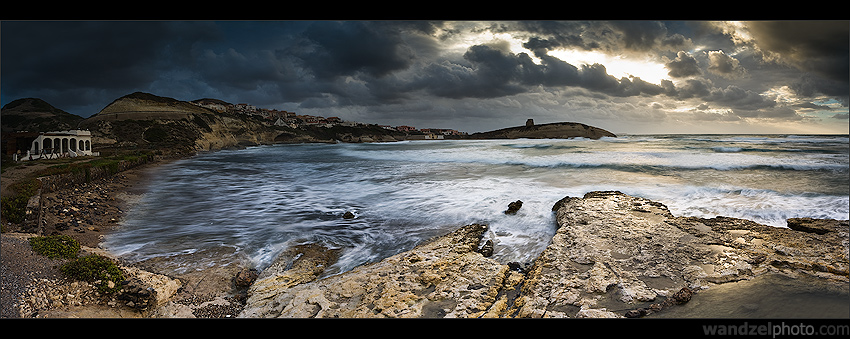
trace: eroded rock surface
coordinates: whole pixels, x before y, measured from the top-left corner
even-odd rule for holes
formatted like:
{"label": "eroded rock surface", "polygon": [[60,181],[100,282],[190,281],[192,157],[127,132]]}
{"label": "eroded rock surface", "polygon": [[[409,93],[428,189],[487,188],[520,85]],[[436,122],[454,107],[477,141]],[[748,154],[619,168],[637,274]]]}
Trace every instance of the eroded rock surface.
{"label": "eroded rock surface", "polygon": [[[508,274],[508,267],[485,257],[476,250],[486,226],[473,224],[419,246],[410,251],[395,255],[378,262],[360,266],[351,271],[314,281],[318,263],[327,264],[321,258],[327,256],[321,251],[305,251],[293,261],[285,259],[277,262],[272,274],[263,273],[250,289],[247,304],[240,317],[272,317],[321,318],[342,317],[349,318],[372,317],[477,317],[483,315],[494,302],[499,290]],[[292,266],[281,271],[281,266]]]}
{"label": "eroded rock surface", "polygon": [[566,198],[558,202],[554,208],[559,228],[552,242],[537,259],[527,277],[520,296],[514,305],[516,317],[574,317],[591,310],[624,315],[630,310],[663,305],[667,298],[685,289],[697,292],[717,284],[747,279],[763,273],[810,274],[831,282],[846,284],[848,280],[847,249],[848,230],[847,222],[835,222],[835,231],[820,234],[758,224],[747,220],[722,217],[709,219],[674,217],[663,204],[617,192],[590,192],[582,198]]}
{"label": "eroded rock surface", "polygon": [[642,316],[687,302],[700,291],[721,284],[748,279],[767,273],[776,273],[792,276],[803,274],[815,277],[821,282],[846,287],[848,282],[848,221],[793,220],[794,229],[768,226],[741,219],[722,217],[708,219],[674,216],[663,204],[617,192],[591,192],[582,197],[566,197],[553,206],[559,228],[549,245],[528,269],[514,270],[482,255],[490,250],[480,244],[486,225],[469,225],[410,250],[351,271],[317,280],[324,268],[334,261],[334,254],[322,249],[300,250],[284,255],[252,285],[242,317],[632,317]]}

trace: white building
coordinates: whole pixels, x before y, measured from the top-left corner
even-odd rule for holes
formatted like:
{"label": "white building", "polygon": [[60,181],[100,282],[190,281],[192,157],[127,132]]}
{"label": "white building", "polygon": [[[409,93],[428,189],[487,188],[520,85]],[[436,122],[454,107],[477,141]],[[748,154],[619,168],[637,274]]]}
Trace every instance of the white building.
{"label": "white building", "polygon": [[26,155],[21,155],[21,158],[16,160],[25,160],[48,159],[63,157],[92,156],[98,156],[100,152],[92,152],[91,147],[91,132],[86,130],[69,130],[66,131],[42,132],[32,143]]}

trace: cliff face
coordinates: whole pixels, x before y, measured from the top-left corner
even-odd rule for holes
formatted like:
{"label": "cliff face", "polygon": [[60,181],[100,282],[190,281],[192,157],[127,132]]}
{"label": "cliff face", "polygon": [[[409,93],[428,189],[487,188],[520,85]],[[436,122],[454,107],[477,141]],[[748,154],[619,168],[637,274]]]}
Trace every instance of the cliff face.
{"label": "cliff face", "polygon": [[617,137],[613,133],[599,128],[579,123],[567,122],[555,123],[536,125],[531,124],[524,126],[501,129],[489,132],[475,133],[468,136],[472,139],[515,139],[519,138],[540,139],[545,139],[556,138],[560,139],[575,138],[581,138],[598,139],[602,137]]}
{"label": "cliff face", "polygon": [[816,283],[848,291],[848,221],[824,220],[793,220],[794,228],[781,228],[762,225],[746,220],[721,217],[711,219],[674,217],[663,204],[617,192],[591,192],[582,197],[566,197],[553,206],[559,228],[550,244],[526,270],[515,264],[501,264],[488,258],[480,240],[487,227],[483,225],[469,225],[410,250],[348,272],[317,280],[322,268],[330,265],[328,251],[295,251],[281,256],[250,288],[248,301],[241,317],[614,317],[640,317],[685,303],[705,289],[771,274],[811,277]]}
{"label": "cliff face", "polygon": [[146,148],[178,153],[215,150],[236,147],[272,143],[279,132],[261,122],[245,117],[223,115],[190,103],[144,93],[134,93],[118,99],[108,105],[100,112],[82,122],[80,126],[92,131],[93,143],[100,148]]}

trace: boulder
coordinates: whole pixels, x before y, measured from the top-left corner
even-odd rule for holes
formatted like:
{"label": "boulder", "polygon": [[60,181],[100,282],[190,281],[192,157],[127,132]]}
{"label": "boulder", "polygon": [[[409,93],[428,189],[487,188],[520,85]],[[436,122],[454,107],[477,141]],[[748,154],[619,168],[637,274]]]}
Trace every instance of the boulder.
{"label": "boulder", "polygon": [[504,213],[507,214],[511,215],[516,214],[521,207],[522,207],[523,203],[521,200],[517,200],[517,201],[509,203],[508,208]]}
{"label": "boulder", "polygon": [[233,280],[234,286],[238,289],[244,288],[248,288],[259,276],[259,272],[255,269],[251,268],[252,269],[244,269],[239,272],[234,276]]}

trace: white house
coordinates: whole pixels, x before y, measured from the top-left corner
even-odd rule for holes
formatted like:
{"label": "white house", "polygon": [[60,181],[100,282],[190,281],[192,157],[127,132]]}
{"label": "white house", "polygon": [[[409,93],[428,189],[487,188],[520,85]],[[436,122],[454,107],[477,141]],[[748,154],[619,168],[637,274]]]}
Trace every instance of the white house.
{"label": "white house", "polygon": [[91,132],[86,130],[69,130],[65,131],[42,132],[32,143],[26,155],[21,155],[21,158],[15,160],[25,160],[48,159],[63,157],[92,156],[98,156],[100,152],[92,152],[91,147]]}

